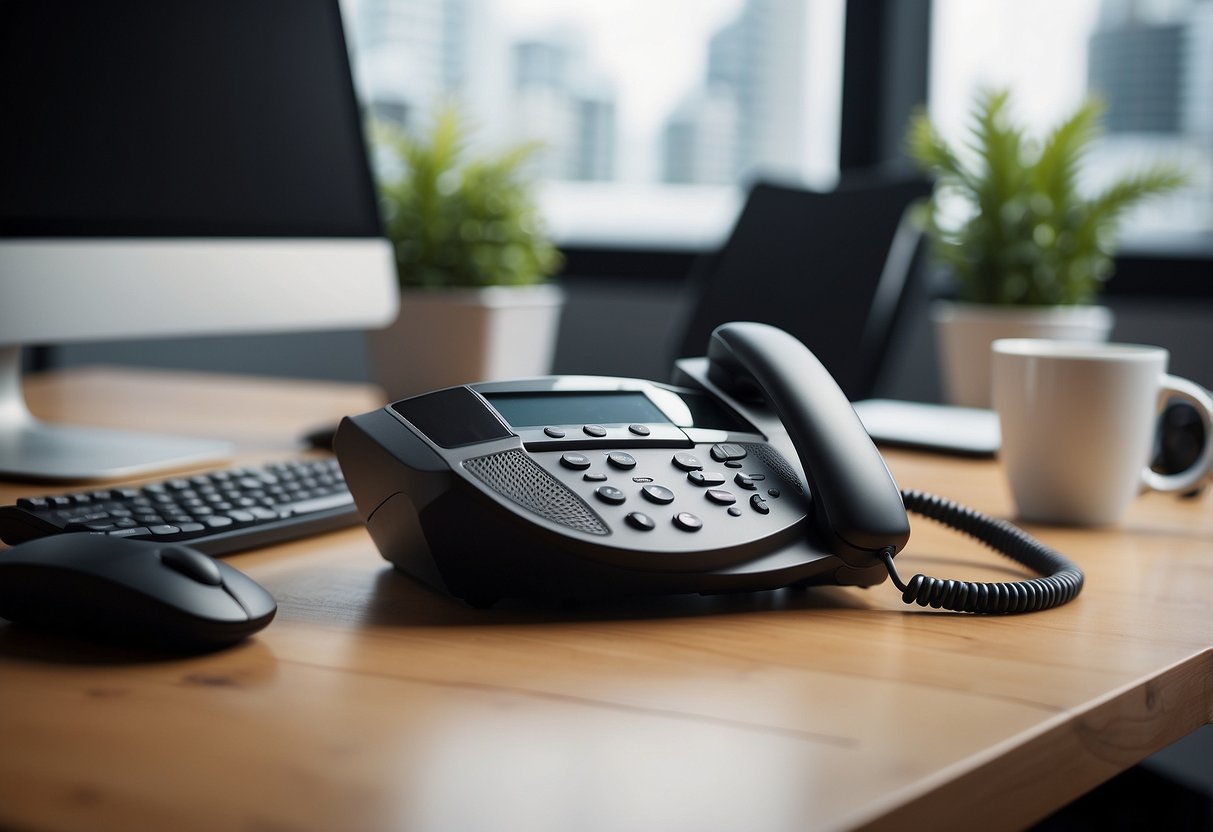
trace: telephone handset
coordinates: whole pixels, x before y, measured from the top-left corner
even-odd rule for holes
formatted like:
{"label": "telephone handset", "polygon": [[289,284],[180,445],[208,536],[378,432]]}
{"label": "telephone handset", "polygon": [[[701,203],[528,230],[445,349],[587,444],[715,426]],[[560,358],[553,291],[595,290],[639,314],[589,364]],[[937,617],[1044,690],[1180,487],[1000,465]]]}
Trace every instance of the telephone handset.
{"label": "telephone handset", "polygon": [[[1069,601],[1080,592],[1084,576],[1079,568],[1014,525],[920,492],[900,492],[857,415],[828,372],[802,343],[784,331],[765,324],[740,322],[723,324],[712,333],[708,351],[708,377],[723,388],[764,398],[786,427],[801,460],[815,498],[815,516],[820,527],[826,530],[839,556],[854,566],[873,559],[884,563],[906,602],[963,612],[1021,612],[1049,608]],[[909,539],[906,503],[913,510],[972,535],[1003,554],[1046,576],[1026,581],[983,583],[936,579],[918,574],[906,585],[893,566],[893,557]]]}
{"label": "telephone handset", "polygon": [[831,551],[853,566],[870,565],[884,549],[902,550],[911,533],[901,495],[883,460],[846,397],[823,366],[801,342],[786,332],[769,325],[743,322],[722,325],[713,332],[708,346],[709,378],[723,389],[764,398],[786,429],[801,462],[813,499],[815,520],[830,542]]}
{"label": "telephone handset", "polygon": [[[602,595],[733,592],[828,584],[871,586],[891,577],[906,602],[968,612],[1021,612],[1056,606],[1077,596],[1084,578],[1076,566],[1014,526],[924,494],[900,491],[843,393],[810,351],[791,335],[768,325],[743,322],[721,325],[712,335],[707,358],[678,361],[675,386],[635,379],[565,376],[465,385],[416,396],[343,421],[333,442],[360,513],[381,554],[403,572],[479,607],[506,596],[572,598]],[[985,584],[943,581],[919,575],[904,584],[892,561],[910,537],[906,508],[958,528],[1047,576],[1029,581]]]}

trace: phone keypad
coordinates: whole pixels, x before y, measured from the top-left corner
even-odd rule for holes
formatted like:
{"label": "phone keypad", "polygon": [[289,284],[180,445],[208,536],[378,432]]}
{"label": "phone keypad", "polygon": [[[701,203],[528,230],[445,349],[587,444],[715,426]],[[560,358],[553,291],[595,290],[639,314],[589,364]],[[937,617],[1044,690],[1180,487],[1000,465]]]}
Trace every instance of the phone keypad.
{"label": "phone keypad", "polygon": [[[739,546],[802,520],[809,506],[800,488],[788,478],[793,475],[790,465],[770,448],[728,442],[697,446],[693,452],[638,448],[611,448],[537,452],[533,457],[590,503],[625,546],[633,534],[637,545],[656,552],[702,551],[705,545],[713,549]],[[785,497],[779,488],[769,487],[777,483],[792,494]]]}

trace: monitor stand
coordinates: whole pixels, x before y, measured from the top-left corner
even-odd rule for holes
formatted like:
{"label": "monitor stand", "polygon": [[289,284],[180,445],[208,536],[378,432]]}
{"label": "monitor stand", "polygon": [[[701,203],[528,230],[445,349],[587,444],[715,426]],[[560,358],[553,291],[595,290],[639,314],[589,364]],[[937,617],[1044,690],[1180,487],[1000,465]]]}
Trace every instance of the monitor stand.
{"label": "monitor stand", "polygon": [[21,381],[21,347],[0,347],[0,478],[63,481],[90,481],[137,477],[173,469],[219,461],[231,455],[231,444],[222,441],[122,431],[100,428],[42,423],[26,407]]}

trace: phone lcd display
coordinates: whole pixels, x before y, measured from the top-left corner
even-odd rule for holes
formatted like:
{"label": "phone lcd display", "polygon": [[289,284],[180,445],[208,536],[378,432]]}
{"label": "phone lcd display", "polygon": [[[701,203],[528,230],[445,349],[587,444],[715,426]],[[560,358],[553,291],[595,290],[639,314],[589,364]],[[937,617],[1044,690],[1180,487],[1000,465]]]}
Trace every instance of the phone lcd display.
{"label": "phone lcd display", "polygon": [[670,423],[665,414],[641,392],[558,392],[554,393],[501,393],[489,394],[484,397],[511,426],[516,428],[552,425],[616,424],[640,423],[645,424]]}

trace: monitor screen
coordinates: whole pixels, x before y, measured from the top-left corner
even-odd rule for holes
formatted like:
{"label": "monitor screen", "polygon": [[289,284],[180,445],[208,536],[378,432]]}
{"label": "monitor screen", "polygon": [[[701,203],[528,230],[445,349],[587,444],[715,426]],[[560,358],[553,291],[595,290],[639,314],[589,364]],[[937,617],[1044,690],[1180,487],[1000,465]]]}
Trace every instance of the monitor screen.
{"label": "monitor screen", "polygon": [[0,235],[39,237],[342,237],[379,235],[379,224],[336,3],[311,0],[124,0],[120,3],[5,0],[0,6],[0,104],[6,124],[0,136]]}
{"label": "monitor screen", "polygon": [[[337,0],[126,0],[114,4],[87,0],[0,0],[0,184],[0,391],[19,391],[20,345],[96,340],[377,327],[393,321],[398,302],[392,249],[382,234]],[[0,401],[0,473],[72,479],[141,473],[146,469],[118,463],[105,475],[59,433],[48,439],[19,401]],[[117,455],[139,455],[137,441]]]}

